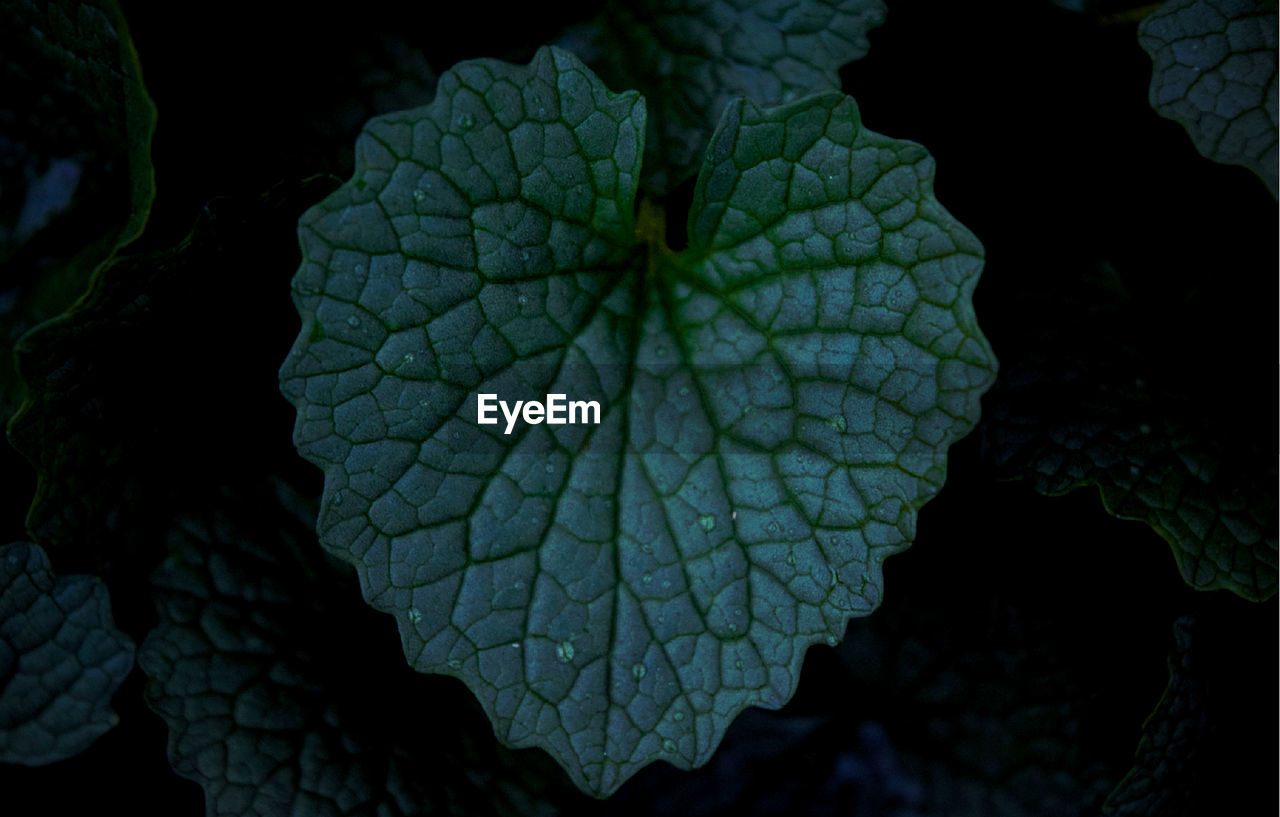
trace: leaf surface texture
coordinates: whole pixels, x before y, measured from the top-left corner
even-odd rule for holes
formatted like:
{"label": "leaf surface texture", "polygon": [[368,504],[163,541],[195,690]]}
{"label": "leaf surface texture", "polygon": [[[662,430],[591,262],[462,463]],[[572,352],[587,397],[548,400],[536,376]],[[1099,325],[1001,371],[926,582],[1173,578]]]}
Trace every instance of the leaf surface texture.
{"label": "leaf surface texture", "polygon": [[133,666],[134,646],[131,638],[114,628],[106,585],[88,574],[54,578],[47,555],[37,545],[16,542],[0,548],[0,762],[35,766],[56,762],[78,754],[118,722],[109,701]]}
{"label": "leaf surface texture", "polygon": [[[733,103],[711,142],[689,216],[689,249],[667,250],[654,207],[632,217],[643,146],[645,106],[636,93],[613,94],[567,52],[544,48],[528,67],[479,60],[445,73],[432,106],[372,120],[358,144],[356,177],[302,218],[303,261],[294,283],[303,329],[281,372],[282,389],[299,409],[294,441],[326,476],[318,533],[329,550],[355,564],[369,603],[396,616],[410,664],[466,680],[507,744],[547,748],[584,790],[606,796],[643,765],[660,758],[684,768],[706,762],[735,714],[751,704],[777,708],[791,696],[807,646],[837,640],[850,616],[868,614],[881,600],[881,562],[914,537],[915,512],[944,482],[946,447],[971,427],[996,365],[969,304],[982,262],[982,246],[932,197],[932,160],[923,149],[864,129],[852,99],[832,92],[771,110]],[[603,405],[599,425],[520,424],[513,434],[475,422],[480,391],[512,401],[557,393]]]}
{"label": "leaf surface texture", "polygon": [[1154,63],[1149,102],[1163,116],[1183,123],[1200,153],[1220,163],[1244,165],[1261,177],[1274,197],[1278,190],[1278,130],[1280,97],[1277,87],[1277,3],[1254,0],[1171,0],[1143,21],[1139,29],[1139,41]]}
{"label": "leaf surface texture", "polygon": [[868,53],[867,33],[885,20],[885,4],[879,0],[772,0],[746,3],[739,0],[700,0],[678,3],[666,0],[609,3],[595,19],[567,31],[560,44],[579,55],[611,87],[637,88],[646,98],[649,114],[643,183],[646,190],[662,194],[696,174],[710,136],[724,108],[741,96],[762,105],[777,105],[814,92],[840,88],[838,68]]}

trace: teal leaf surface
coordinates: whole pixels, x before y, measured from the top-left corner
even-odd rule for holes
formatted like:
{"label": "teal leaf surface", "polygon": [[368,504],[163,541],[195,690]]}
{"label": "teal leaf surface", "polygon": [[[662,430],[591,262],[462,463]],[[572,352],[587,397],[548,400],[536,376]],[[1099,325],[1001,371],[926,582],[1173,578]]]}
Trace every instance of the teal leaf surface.
{"label": "teal leaf surface", "polygon": [[1154,62],[1150,93],[1150,104],[1163,116],[1183,123],[1199,153],[1220,163],[1246,166],[1263,179],[1274,197],[1278,188],[1278,132],[1280,96],[1277,86],[1277,3],[1266,0],[1171,0],[1143,21],[1139,29],[1139,40]]}
{"label": "teal leaf surface", "polygon": [[[473,709],[434,716],[428,709],[461,693],[445,687],[446,679],[427,677],[366,652],[395,646],[395,638],[361,602],[344,568],[314,547],[309,519],[315,507],[278,482],[275,487],[243,485],[218,491],[216,510],[187,513],[176,519],[167,537],[172,554],[151,577],[160,622],[140,646],[138,661],[148,677],[147,701],[169,726],[169,759],[175,771],[203,786],[207,817],[383,815],[506,815],[524,817],[555,814],[542,792],[577,793],[565,782],[539,782],[540,768],[488,741],[482,715]],[[352,662],[358,660],[361,672],[348,672]]]}
{"label": "teal leaf surface", "polygon": [[[711,142],[689,214],[689,249],[674,254],[663,241],[661,212],[645,201],[633,217],[644,138],[645,105],[636,93],[613,94],[572,55],[544,48],[527,67],[481,59],[446,72],[431,106],[373,119],[358,142],[356,177],[302,217],[303,262],[293,286],[303,328],[281,371],[282,390],[298,408],[295,443],[326,475],[317,533],[329,551],[355,564],[368,602],[397,617],[406,656],[416,670],[460,676],[475,693],[504,743],[548,749],[581,788],[602,797],[654,759],[687,768],[707,761],[735,715],[751,704],[777,709],[792,695],[807,646],[837,641],[850,617],[869,613],[881,601],[881,562],[914,538],[916,510],[942,486],[948,445],[971,429],[996,363],[974,319],[970,298],[982,265],[982,246],[939,205],[932,192],[933,161],[922,147],[867,131],[851,98],[832,92],[770,110],[734,102]],[[488,426],[477,423],[477,393],[527,400],[556,392],[603,405],[599,424]]]}
{"label": "teal leaf surface", "polygon": [[36,544],[16,543],[0,547],[0,762],[36,766],[74,757],[118,722],[110,706],[111,697],[133,667],[134,643],[113,626],[106,585],[90,575],[54,577],[47,555]]}
{"label": "teal leaf surface", "polygon": [[579,55],[611,87],[634,87],[645,96],[649,113],[643,185],[647,191],[663,193],[696,174],[710,136],[723,110],[740,96],[762,105],[778,105],[818,91],[840,89],[838,68],[868,53],[867,32],[884,22],[886,9],[883,0],[773,0],[745,3],[740,0],[698,0],[678,3],[671,0],[635,0],[608,3],[596,19],[567,31],[560,44]]}

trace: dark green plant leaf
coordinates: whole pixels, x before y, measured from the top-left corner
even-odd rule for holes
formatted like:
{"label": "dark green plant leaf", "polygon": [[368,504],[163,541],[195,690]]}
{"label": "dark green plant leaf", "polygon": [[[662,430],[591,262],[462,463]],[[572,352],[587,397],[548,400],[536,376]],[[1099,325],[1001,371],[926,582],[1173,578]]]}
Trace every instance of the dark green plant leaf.
{"label": "dark green plant leaf", "polygon": [[596,19],[567,31],[559,44],[581,57],[609,87],[636,88],[645,96],[648,112],[647,144],[642,179],[644,190],[662,194],[696,174],[712,131],[728,104],[739,96],[768,107],[792,101],[809,94],[842,87],[837,72],[841,66],[867,54],[867,33],[885,20],[884,0],[773,0],[745,3],[734,0],[700,0],[678,3],[667,0],[634,0],[608,3]]}
{"label": "dark green plant leaf", "polygon": [[[325,547],[356,565],[367,600],[397,617],[407,657],[416,669],[460,676],[479,698],[504,743],[547,748],[585,791],[606,796],[643,765],[662,758],[684,769],[706,761],[735,714],[751,704],[777,708],[791,696],[808,645],[836,641],[849,617],[869,613],[881,599],[881,561],[911,543],[917,510],[944,482],[946,447],[971,428],[996,365],[969,304],[982,262],[982,247],[932,197],[932,160],[922,148],[863,129],[853,100],[833,92],[767,111],[741,101],[728,107],[708,153],[689,217],[689,250],[673,254],[661,240],[661,215],[646,205],[637,224],[632,214],[643,142],[644,106],[636,93],[611,94],[575,57],[544,48],[528,67],[474,60],[444,74],[433,105],[371,121],[358,144],[356,177],[303,217],[300,232],[305,260],[294,281],[303,328],[280,374],[283,390],[299,409],[294,442],[326,474],[318,531]],[[523,425],[512,435],[476,422],[477,391],[515,401],[557,392],[603,404],[600,425]]]}
{"label": "dark green plant leaf", "polygon": [[18,0],[0,5],[0,86],[5,89],[0,111],[0,269],[0,416],[7,419],[21,399],[22,388],[15,374],[10,349],[25,331],[65,309],[84,292],[91,271],[117,248],[136,238],[146,221],[154,194],[150,148],[156,113],[144,87],[128,30],[115,0],[57,0],[53,3]]}
{"label": "dark green plant leaf", "polygon": [[47,555],[36,544],[16,543],[0,547],[0,762],[34,766],[55,762],[78,754],[118,722],[109,700],[133,666],[134,645],[128,636],[114,628],[106,585],[90,575],[65,576],[55,579]]}
{"label": "dark green plant leaf", "polygon": [[1139,40],[1154,62],[1149,102],[1162,116],[1183,123],[1200,153],[1220,163],[1243,165],[1259,175],[1276,197],[1278,184],[1278,130],[1280,97],[1277,88],[1277,3],[1266,0],[1169,0],[1139,26]]}
{"label": "dark green plant leaf", "polygon": [[[116,564],[134,574],[159,561],[154,553],[167,520],[156,508],[171,507],[180,496],[199,496],[251,462],[270,468],[272,451],[289,463],[287,406],[276,399],[270,353],[256,359],[263,349],[287,348],[291,329],[277,318],[289,302],[272,291],[273,265],[296,263],[297,246],[289,231],[306,202],[333,189],[329,179],[314,179],[301,184],[283,185],[265,196],[219,201],[210,206],[185,241],[170,250],[116,259],[97,273],[91,291],[72,309],[26,336],[19,347],[19,363],[31,394],[8,428],[11,442],[37,469],[37,490],[27,517],[27,531],[64,564],[113,578]],[[183,453],[175,441],[198,438],[199,454]],[[283,288],[287,275],[274,282]]]}
{"label": "dark green plant leaf", "polygon": [[1192,648],[1194,621],[1182,618],[1174,626],[1175,647],[1169,661],[1169,684],[1155,710],[1146,721],[1137,751],[1134,767],[1107,798],[1102,810],[1103,816],[1132,817],[1179,817],[1196,813],[1190,793],[1196,786],[1196,754],[1209,727],[1208,711],[1203,700],[1207,697],[1206,682],[1194,662]]}
{"label": "dark green plant leaf", "polygon": [[395,656],[395,637],[361,603],[341,565],[330,562],[316,549],[308,520],[315,510],[282,486],[276,492],[241,488],[221,491],[211,509],[181,516],[168,536],[172,554],[153,577],[160,623],[139,648],[139,664],[149,677],[148,701],[170,726],[169,754],[174,770],[204,787],[208,817],[259,815],[547,815],[555,813],[543,793],[573,788],[539,776],[544,770],[489,741],[481,714],[465,701],[451,711],[437,711],[435,704],[457,700],[461,690],[447,688],[448,681],[415,674]]}

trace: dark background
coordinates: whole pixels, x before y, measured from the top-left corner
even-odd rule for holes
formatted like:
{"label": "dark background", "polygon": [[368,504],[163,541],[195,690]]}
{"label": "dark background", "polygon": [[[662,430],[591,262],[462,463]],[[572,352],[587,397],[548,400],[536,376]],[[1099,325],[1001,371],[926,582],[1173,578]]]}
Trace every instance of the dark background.
{"label": "dark background", "polygon": [[[1123,325],[1145,361],[1141,376],[1169,387],[1185,411],[1208,418],[1235,450],[1257,450],[1275,462],[1277,205],[1253,174],[1199,157],[1181,126],[1158,116],[1146,103],[1151,61],[1136,43],[1136,23],[1059,9],[1049,2],[959,3],[892,0],[887,23],[870,34],[871,53],[841,72],[872,130],[924,143],[938,161],[937,197],[987,247],[987,266],[975,298],[979,319],[1002,363],[1018,356],[1028,322],[1057,327],[1061,348],[1098,343],[1097,324],[1067,294],[1082,276],[1109,262],[1130,294]],[[981,454],[980,432],[953,448],[947,488],[920,513],[918,541],[886,565],[886,614],[924,604],[980,628],[992,599],[1021,611],[1096,698],[1086,729],[1068,741],[1121,767],[1137,745],[1142,724],[1164,688],[1174,619],[1197,615],[1213,688],[1212,730],[1204,736],[1193,813],[1276,813],[1277,602],[1253,606],[1223,591],[1199,594],[1182,583],[1167,543],[1145,525],[1108,516],[1091,488],[1050,499],[1002,476]],[[494,57],[523,61],[568,24],[590,15],[592,4],[450,4],[447,20],[434,5],[367,1],[340,12],[262,3],[124,4],[148,87],[159,112],[153,155],[158,190],[149,226],[132,250],[158,250],[182,240],[206,203],[218,196],[256,195],[276,183],[319,173],[348,174],[353,136],[341,99],[357,82],[360,59],[388,35],[420,50],[438,73],[461,58]],[[136,669],[114,699],[122,723],[77,758],[40,769],[0,768],[0,785],[9,807],[28,798],[45,814],[75,813],[88,805],[125,813],[201,814],[201,789],[171,773],[165,757],[166,727],[142,702],[143,674]],[[787,716],[820,725],[780,759],[773,774],[726,784],[723,770],[701,773],[706,788],[744,786],[742,802],[762,801],[827,768],[867,722],[883,723],[894,743],[911,744],[929,725],[900,700],[879,698],[832,649],[814,648]],[[297,315],[284,289],[251,310],[273,321],[243,346],[229,339],[226,355],[274,370],[296,332]],[[143,572],[110,584],[117,622],[140,641],[154,615]],[[654,789],[683,790],[681,777],[659,763],[620,790],[610,807],[681,811],[652,801]],[[2,464],[15,483],[1,521],[9,540],[20,538],[32,477],[26,462],[7,449]],[[351,623],[387,641],[384,657],[349,664],[351,673],[399,673],[403,666],[390,620],[372,613]],[[273,468],[288,458],[292,409],[273,395],[270,422],[254,425]],[[286,466],[293,481],[318,495],[320,474],[299,459]],[[724,745],[753,739],[735,726]]]}

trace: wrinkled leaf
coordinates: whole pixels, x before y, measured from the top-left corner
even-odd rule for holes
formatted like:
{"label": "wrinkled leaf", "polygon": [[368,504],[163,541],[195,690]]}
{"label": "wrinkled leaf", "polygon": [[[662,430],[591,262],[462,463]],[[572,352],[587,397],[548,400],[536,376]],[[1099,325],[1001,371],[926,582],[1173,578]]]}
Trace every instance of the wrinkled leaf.
{"label": "wrinkled leaf", "polygon": [[[922,148],[865,130],[852,100],[834,92],[766,111],[741,101],[728,108],[708,153],[689,217],[689,249],[673,254],[661,239],[661,216],[648,206],[632,217],[643,140],[644,105],[636,93],[611,94],[575,57],[544,48],[528,67],[476,60],[444,74],[433,105],[371,121],[358,145],[356,177],[302,218],[303,263],[294,281],[302,331],[281,372],[282,388],[299,409],[294,442],[326,472],[318,534],[331,551],[356,565],[367,600],[395,616],[412,666],[463,678],[509,745],[546,747],[584,790],[605,796],[645,764],[662,758],[684,769],[707,761],[735,713],[752,704],[776,709],[791,696],[807,646],[837,640],[850,616],[869,613],[881,599],[880,563],[914,536],[915,512],[943,484],[946,447],[971,427],[996,365],[971,313],[970,296],[981,267],[981,246],[932,197],[932,160]],[[558,393],[602,403],[600,425],[523,425],[512,434],[476,422],[478,391],[511,401]]]}
{"label": "wrinkled leaf", "polygon": [[0,5],[0,86],[5,89],[0,111],[0,312],[0,416],[7,418],[17,406],[21,393],[10,350],[22,333],[63,310],[84,292],[91,271],[117,248],[131,241],[143,230],[155,191],[149,151],[156,113],[145,89],[127,27],[115,0],[62,0],[38,3],[20,0]]}
{"label": "wrinkled leaf", "polygon": [[840,89],[838,68],[867,54],[867,33],[885,20],[885,4],[880,0],[772,0],[762,3],[737,0],[700,0],[678,3],[667,0],[635,0],[609,3],[594,20],[568,30],[559,44],[582,58],[609,87],[635,88],[644,95],[649,113],[643,180],[644,189],[662,194],[696,174],[711,133],[725,108],[739,96],[761,105],[777,105],[819,91]]}
{"label": "wrinkled leaf", "polygon": [[[170,250],[116,259],[99,272],[88,295],[72,309],[23,338],[18,361],[31,393],[8,430],[12,443],[36,468],[38,483],[26,522],[30,535],[75,568],[111,576],[115,564],[128,573],[157,561],[152,555],[167,520],[155,508],[170,506],[179,495],[198,495],[230,473],[241,473],[246,462],[269,463],[271,451],[292,454],[278,438],[288,423],[272,389],[270,354],[254,359],[265,348],[288,348],[287,329],[276,317],[289,303],[272,292],[271,263],[294,264],[298,253],[289,229],[306,202],[333,189],[328,179],[315,179],[303,184],[282,186],[266,196],[220,201],[211,205],[185,241]],[[174,444],[181,440],[199,441],[196,456]]]}
{"label": "wrinkled leaf", "polygon": [[394,636],[380,628],[370,633],[365,612],[342,570],[314,548],[310,527],[295,509],[313,510],[282,486],[277,494],[244,488],[219,492],[216,509],[182,516],[168,535],[173,554],[153,576],[160,622],[139,648],[139,664],[149,677],[148,700],[170,727],[169,754],[174,770],[204,787],[208,817],[256,815],[531,815],[555,813],[541,796],[536,766],[526,774],[514,757],[485,738],[479,712],[433,713],[430,705],[458,693],[412,671],[397,660],[383,663],[371,650],[386,646],[394,653]]}
{"label": "wrinkled leaf", "polygon": [[1200,154],[1220,163],[1242,165],[1259,175],[1275,197],[1278,185],[1278,130],[1280,97],[1277,88],[1277,3],[1264,0],[1170,0],[1140,24],[1138,40],[1154,61],[1149,103],[1163,116],[1183,124]]}
{"label": "wrinkled leaf", "polygon": [[134,646],[128,636],[114,628],[106,586],[94,577],[83,575],[54,577],[47,555],[36,544],[16,543],[0,547],[0,762],[33,766],[56,762],[78,754],[118,722],[109,701],[133,666]]}

